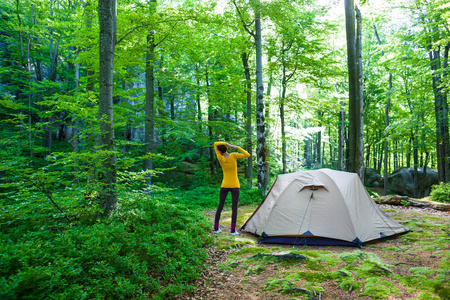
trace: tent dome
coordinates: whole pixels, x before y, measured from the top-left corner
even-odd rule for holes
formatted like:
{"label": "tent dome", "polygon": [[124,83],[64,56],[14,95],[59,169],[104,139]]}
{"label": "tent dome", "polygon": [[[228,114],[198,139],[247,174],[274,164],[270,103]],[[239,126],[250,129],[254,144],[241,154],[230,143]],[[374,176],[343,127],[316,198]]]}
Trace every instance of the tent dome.
{"label": "tent dome", "polygon": [[320,169],[279,175],[261,204],[241,228],[242,230],[261,236],[260,242],[267,243],[300,244],[317,245],[347,245],[360,246],[366,242],[401,233],[408,232],[407,228],[395,221],[378,208],[367,192],[357,174],[327,169]]}

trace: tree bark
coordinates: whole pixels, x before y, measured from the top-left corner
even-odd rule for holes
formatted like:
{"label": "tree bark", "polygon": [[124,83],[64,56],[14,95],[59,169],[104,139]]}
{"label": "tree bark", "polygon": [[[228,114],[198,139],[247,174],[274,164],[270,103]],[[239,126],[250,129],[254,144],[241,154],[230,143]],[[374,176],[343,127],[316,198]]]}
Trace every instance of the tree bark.
{"label": "tree bark", "polygon": [[448,62],[448,56],[450,44],[447,45],[444,50],[443,64],[441,66],[441,61],[440,48],[432,49],[431,43],[428,47],[429,55],[433,77],[432,78],[432,82],[435,101],[436,136],[436,142],[438,170],[438,175],[439,181],[446,182],[450,182],[450,147],[449,136],[448,113],[448,108],[447,95],[441,85],[444,76],[439,74],[441,67],[444,70],[443,75],[447,74]]}
{"label": "tree bark", "polygon": [[[196,65],[196,82],[197,88],[196,93],[197,113],[197,118],[199,129],[199,133],[203,132],[202,131],[202,113],[201,109],[200,90],[200,71],[199,73],[200,68],[200,64]],[[200,153],[200,158],[202,155],[202,153]]]}
{"label": "tree bark", "polygon": [[262,39],[260,11],[260,2],[257,0],[255,7],[255,32],[256,62],[257,93],[256,94],[256,112],[257,134],[257,165],[258,187],[264,196],[266,194],[267,182],[267,173],[265,151],[266,153],[265,144],[265,135],[264,112],[264,107],[263,92],[264,92],[262,68]]}
{"label": "tree bark", "polygon": [[364,166],[363,155],[364,151],[363,146],[363,134],[362,130],[363,126],[362,102],[362,74],[361,51],[361,31],[360,27],[361,21],[361,16],[358,9],[357,14],[358,23],[357,34],[355,34],[355,6],[353,0],[344,0],[345,10],[346,26],[347,48],[347,57],[349,84],[349,148],[348,171],[353,172],[358,174],[363,181],[364,171]]}
{"label": "tree bark", "polygon": [[[209,80],[208,65],[206,65],[205,68],[205,76],[207,92],[208,106],[208,132],[210,140],[212,141],[214,140],[213,136],[212,127],[213,115],[211,99],[210,92],[210,85]],[[212,146],[210,146],[209,149],[209,154],[211,175],[215,177],[216,171],[215,173],[214,155],[214,151]]]}
{"label": "tree bark", "polygon": [[282,95],[280,101],[279,109],[280,111],[281,131],[282,154],[282,173],[286,175],[287,169],[287,167],[286,150],[287,152],[286,145],[285,122],[284,103],[286,88],[285,84],[283,84],[282,89]]}
{"label": "tree bark", "polygon": [[387,195],[389,186],[388,185],[388,173],[389,165],[388,167],[389,147],[388,139],[389,135],[388,131],[389,123],[389,117],[390,99],[392,87],[392,75],[389,71],[389,87],[387,96],[387,100],[385,108],[385,128],[384,149],[384,175],[383,173],[384,179],[384,195]]}
{"label": "tree bark", "polygon": [[[269,80],[267,88],[267,95],[268,97],[265,102],[265,130],[265,134],[266,142],[269,138],[270,130],[270,122],[269,124],[270,118],[270,105],[271,89],[273,82],[273,80],[272,71],[269,76]],[[270,178],[270,165],[269,161],[270,153],[269,145],[266,144],[266,174],[267,178]],[[269,64],[271,61],[271,57],[269,57],[268,60]]]}
{"label": "tree bark", "polygon": [[145,176],[145,188],[147,195],[150,195],[151,183],[152,183],[151,172],[153,168],[153,160],[151,155],[153,151],[154,135],[154,47],[155,49],[154,40],[154,33],[152,30],[147,36],[146,70],[145,77],[145,88],[146,92],[145,101],[145,109],[144,143],[145,143],[144,147],[145,155],[150,155],[144,159],[143,166],[144,171],[148,172]]}
{"label": "tree bark", "polygon": [[246,79],[246,86],[245,90],[246,98],[246,128],[247,134],[246,149],[250,156],[247,160],[246,170],[245,174],[246,176],[248,189],[252,187],[253,168],[252,163],[252,126],[251,122],[252,118],[251,95],[251,90],[252,88],[250,72],[248,61],[249,56],[246,52],[242,52],[242,59],[245,77]]}
{"label": "tree bark", "polygon": [[102,167],[99,171],[99,179],[102,185],[102,188],[99,194],[99,201],[105,215],[109,214],[113,210],[117,208],[117,189],[116,191],[117,177],[114,128],[113,115],[113,79],[114,57],[116,18],[116,0],[98,0],[98,9],[100,30],[99,41],[99,109],[98,114],[100,129],[99,138],[98,136],[100,150],[105,151]]}
{"label": "tree bark", "polygon": [[357,96],[356,102],[357,106],[357,110],[355,111],[357,123],[357,134],[356,138],[357,150],[355,161],[356,168],[355,169],[356,173],[358,173],[363,183],[364,181],[364,113],[363,90],[363,80],[362,47],[362,17],[360,12],[357,6],[355,6],[356,15],[357,23],[356,46],[357,56],[357,80],[356,84],[357,90],[356,96]]}
{"label": "tree bark", "polygon": [[339,138],[339,147],[338,160],[338,164],[339,170],[344,171],[345,169],[345,118],[345,114],[344,101],[340,101],[341,106],[340,117]]}

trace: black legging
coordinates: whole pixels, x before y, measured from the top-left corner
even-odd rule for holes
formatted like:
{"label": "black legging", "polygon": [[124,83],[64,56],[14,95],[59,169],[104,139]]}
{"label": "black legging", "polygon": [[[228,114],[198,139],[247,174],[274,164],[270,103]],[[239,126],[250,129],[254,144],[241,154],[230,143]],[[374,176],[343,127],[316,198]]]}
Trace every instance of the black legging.
{"label": "black legging", "polygon": [[218,205],[215,217],[215,223],[219,223],[221,213],[223,209],[228,192],[231,192],[232,200],[232,218],[231,223],[236,223],[237,219],[238,204],[239,200],[240,188],[221,188],[220,190],[219,205]]}

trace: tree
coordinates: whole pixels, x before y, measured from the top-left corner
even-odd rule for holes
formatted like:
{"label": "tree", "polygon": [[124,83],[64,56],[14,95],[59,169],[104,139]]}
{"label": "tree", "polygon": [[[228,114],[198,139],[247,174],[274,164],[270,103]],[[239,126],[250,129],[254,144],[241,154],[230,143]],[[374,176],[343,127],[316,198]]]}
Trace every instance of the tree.
{"label": "tree", "polygon": [[[153,168],[153,160],[151,156],[153,151],[154,135],[154,60],[154,51],[155,47],[154,38],[155,33],[153,29],[151,29],[147,36],[147,44],[145,64],[145,124],[144,128],[145,142],[144,150],[147,157],[144,160],[144,165],[143,169],[148,172],[146,175],[146,184],[147,194],[150,194],[151,178],[151,172]],[[150,18],[152,17],[154,7],[151,7]],[[151,2],[156,4],[156,0],[152,0]]]}
{"label": "tree", "polygon": [[247,134],[246,149],[250,156],[247,160],[246,171],[247,184],[248,188],[252,187],[253,170],[252,157],[252,117],[251,119],[252,113],[252,104],[251,87],[252,89],[250,70],[248,60],[249,62],[249,56],[245,50],[242,54],[242,59],[246,81],[246,87],[245,91],[246,97],[246,128]]}
{"label": "tree", "polygon": [[[364,173],[364,161],[363,118],[363,109],[362,70],[361,51],[362,47],[361,42],[361,16],[358,9],[355,9],[354,0],[344,0],[345,10],[346,28],[347,50],[347,62],[348,68],[349,90],[349,164],[348,171],[356,173],[363,179]],[[357,27],[355,33],[355,12],[356,10]]]}
{"label": "tree", "polygon": [[100,132],[98,137],[99,145],[99,149],[104,156],[102,159],[103,163],[102,168],[98,171],[99,175],[99,179],[102,185],[102,189],[99,193],[99,201],[105,215],[115,209],[118,201],[117,196],[117,160],[115,150],[114,119],[113,116],[113,83],[114,57],[116,30],[116,0],[98,0],[98,7],[100,31],[99,40],[99,101],[98,116],[100,128]]}
{"label": "tree", "polygon": [[255,20],[254,18],[255,27],[254,31],[250,30],[249,25],[244,19],[237,5],[235,0],[232,0],[238,12],[240,18],[245,29],[254,39],[256,55],[256,125],[257,135],[256,139],[257,141],[256,145],[257,163],[257,175],[258,187],[265,196],[268,180],[267,176],[265,140],[264,106],[264,91],[263,78],[262,55],[262,41],[261,18],[261,4],[259,0],[255,2],[254,8]]}

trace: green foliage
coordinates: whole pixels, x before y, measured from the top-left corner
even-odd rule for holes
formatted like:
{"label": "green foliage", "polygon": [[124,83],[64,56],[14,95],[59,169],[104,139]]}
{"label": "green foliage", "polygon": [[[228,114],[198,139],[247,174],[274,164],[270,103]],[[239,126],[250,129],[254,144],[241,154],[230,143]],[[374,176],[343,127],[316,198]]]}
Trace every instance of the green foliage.
{"label": "green foliage", "polygon": [[[199,210],[212,209],[216,208],[218,203],[219,197],[220,186],[214,187],[206,186],[202,186],[204,187],[199,187],[192,190],[175,190],[170,192],[166,192],[162,195],[169,201],[173,203],[180,203],[190,208]],[[257,189],[246,189],[241,186],[240,194],[239,205],[244,205],[259,204],[262,200],[261,192]],[[227,203],[231,203],[231,196],[228,196],[226,202]]]}
{"label": "green foliage", "polygon": [[3,279],[0,283],[0,299],[15,298],[95,299],[144,298],[167,299],[185,290],[194,289],[189,284],[197,275],[207,254],[200,248],[208,245],[211,241],[207,234],[209,223],[201,214],[187,209],[179,205],[170,204],[155,198],[151,199],[136,193],[129,193],[122,198],[120,208],[108,218],[98,219],[93,225],[81,222],[69,224],[60,218],[58,224],[50,225],[46,221],[48,214],[43,214],[42,209],[30,202],[35,212],[39,212],[32,222],[4,222],[5,211],[2,212],[2,223],[0,235],[0,275]]}
{"label": "green foliage", "polygon": [[434,185],[432,188],[431,194],[430,195],[432,200],[437,202],[446,203],[450,203],[450,182],[446,183],[441,182],[439,185]]}

